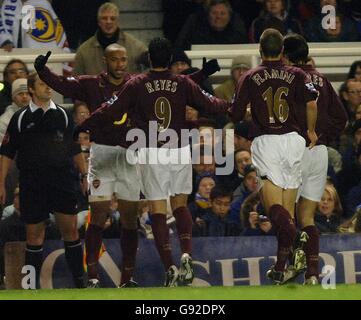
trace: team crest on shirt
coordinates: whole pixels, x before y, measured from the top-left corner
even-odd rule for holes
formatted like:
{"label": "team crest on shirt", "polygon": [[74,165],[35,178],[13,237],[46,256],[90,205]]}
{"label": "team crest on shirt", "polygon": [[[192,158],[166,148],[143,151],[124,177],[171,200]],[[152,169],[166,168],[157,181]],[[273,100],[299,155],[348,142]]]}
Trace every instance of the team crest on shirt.
{"label": "team crest on shirt", "polygon": [[96,180],[93,180],[92,184],[95,189],[96,189],[100,186],[100,182],[101,183],[99,179],[94,179]]}
{"label": "team crest on shirt", "polygon": [[113,124],[116,125],[121,125],[125,123],[127,119],[127,113],[125,113],[119,121],[114,121]]}

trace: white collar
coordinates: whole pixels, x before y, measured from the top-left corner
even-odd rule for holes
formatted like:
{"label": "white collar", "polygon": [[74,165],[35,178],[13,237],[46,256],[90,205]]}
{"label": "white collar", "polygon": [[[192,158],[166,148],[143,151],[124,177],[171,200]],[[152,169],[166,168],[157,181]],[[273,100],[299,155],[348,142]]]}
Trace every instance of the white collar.
{"label": "white collar", "polygon": [[[30,107],[30,109],[32,113],[36,111],[37,109],[41,108],[41,107],[37,105],[32,101],[34,100],[31,100],[29,105]],[[44,112],[48,111],[50,109],[57,109],[55,103],[51,100],[50,99],[50,104],[48,108],[44,110]]]}

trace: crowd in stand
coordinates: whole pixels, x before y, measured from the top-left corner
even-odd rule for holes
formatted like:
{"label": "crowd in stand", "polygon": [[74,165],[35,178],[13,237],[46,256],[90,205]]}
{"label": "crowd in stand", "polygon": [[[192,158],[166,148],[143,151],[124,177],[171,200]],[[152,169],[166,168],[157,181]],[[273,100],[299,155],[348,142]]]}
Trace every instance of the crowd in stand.
{"label": "crowd in stand", "polygon": [[[224,44],[257,43],[263,30],[270,27],[278,29],[283,34],[294,32],[302,34],[311,42],[356,41],[361,40],[361,8],[357,1],[315,0],[292,1],[278,0],[250,1],[200,0],[164,0],[164,34],[174,43],[174,53],[170,68],[174,73],[190,74],[197,70],[191,66],[191,62],[183,50],[189,50],[192,44]],[[247,116],[244,122],[232,124],[226,116],[212,118],[188,106],[186,117],[195,127],[213,133],[215,129],[234,129],[234,170],[229,176],[216,175],[216,165],[214,157],[203,154],[206,139],[200,141],[200,163],[194,164],[193,183],[193,192],[189,199],[189,208],[193,216],[193,236],[235,236],[274,235],[274,230],[262,207],[258,191],[260,181],[252,164],[250,147],[251,142],[248,138],[251,115]],[[315,221],[320,233],[361,232],[361,61],[356,61],[351,65],[347,79],[340,88],[339,95],[348,113],[349,121],[343,134],[336,139],[337,143],[328,147],[329,157],[328,183],[318,207]],[[97,15],[98,27],[89,39],[66,21],[65,30],[72,39],[71,49],[76,50],[74,74],[97,74],[102,72],[102,59],[105,47],[112,43],[118,43],[126,48],[128,56],[128,69],[132,74],[146,69],[146,45],[118,27],[119,9],[113,4],[105,4]],[[15,59],[8,62],[4,69],[0,92],[0,139],[6,139],[5,132],[11,117],[18,109],[28,105],[30,100],[26,79],[29,73],[26,65],[22,60]],[[10,240],[24,240],[25,230],[18,203],[17,170],[13,167],[7,181],[7,206],[3,211],[0,226],[0,247]],[[214,89],[206,78],[200,85],[205,91],[227,100],[231,100],[238,80],[244,72],[250,69],[251,62],[241,55],[233,60],[229,79]],[[4,0],[1,14],[0,33],[0,46],[5,50],[11,51],[15,47],[21,47],[21,42],[16,42],[19,36],[1,31],[4,26],[6,0]],[[325,30],[321,26],[321,8],[325,5],[336,6],[336,29]],[[110,237],[119,236],[119,216],[123,213],[114,205],[110,208],[106,234]],[[152,237],[149,225],[147,204],[144,200],[139,209],[139,230],[148,238]],[[75,126],[89,116],[90,112],[86,102],[75,101],[72,118]],[[88,204],[79,189],[79,211],[78,228],[85,228]],[[77,137],[85,155],[89,155],[90,142],[88,133],[82,132]],[[59,239],[60,235],[51,219],[47,227],[49,239]],[[59,17],[64,16],[64,8],[59,1],[53,1],[53,5],[59,12]],[[97,1],[97,7],[105,1]],[[81,40],[86,40],[78,47]],[[171,216],[168,222],[172,224]]]}

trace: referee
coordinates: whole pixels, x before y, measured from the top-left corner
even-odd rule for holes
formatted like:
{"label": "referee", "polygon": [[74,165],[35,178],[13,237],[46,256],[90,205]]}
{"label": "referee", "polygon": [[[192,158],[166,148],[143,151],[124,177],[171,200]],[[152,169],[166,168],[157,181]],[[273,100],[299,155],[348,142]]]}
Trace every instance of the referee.
{"label": "referee", "polygon": [[87,189],[86,169],[85,160],[79,145],[73,141],[68,117],[64,109],[57,105],[51,100],[52,90],[39,77],[37,73],[32,73],[28,78],[28,87],[31,98],[30,104],[16,112],[11,119],[1,146],[0,152],[2,156],[0,180],[0,199],[3,204],[6,196],[5,179],[13,159],[17,157],[16,162],[19,172],[20,196],[20,204],[21,218],[26,222],[26,243],[25,264],[34,266],[36,273],[36,285],[40,286],[39,276],[42,263],[43,244],[45,235],[45,226],[44,221],[48,219],[50,211],[54,213],[64,241],[66,260],[73,276],[75,287],[84,287],[83,276],[83,252],[77,229],[76,191],[77,185],[77,180],[72,173],[75,165],[81,174],[81,186],[84,193]]}

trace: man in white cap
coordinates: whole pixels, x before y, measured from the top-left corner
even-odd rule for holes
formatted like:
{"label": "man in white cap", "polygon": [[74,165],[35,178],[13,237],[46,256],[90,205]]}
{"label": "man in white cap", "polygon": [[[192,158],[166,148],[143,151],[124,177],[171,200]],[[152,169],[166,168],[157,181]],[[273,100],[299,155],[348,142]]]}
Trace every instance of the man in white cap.
{"label": "man in white cap", "polygon": [[251,68],[251,60],[250,62],[251,57],[241,56],[237,56],[232,60],[231,71],[231,77],[220,85],[214,90],[216,97],[229,101],[231,101],[233,97],[235,91],[235,87],[238,81],[242,74]]}
{"label": "man in white cap", "polygon": [[23,107],[29,105],[30,100],[30,96],[28,92],[27,82],[27,78],[20,78],[15,80],[12,84],[12,104],[7,107],[5,112],[0,116],[0,145],[2,141],[11,118],[16,111]]}

